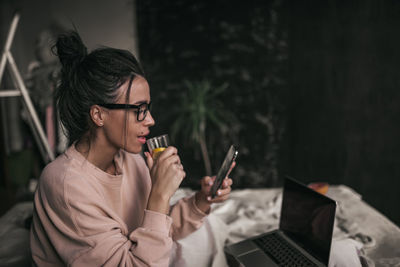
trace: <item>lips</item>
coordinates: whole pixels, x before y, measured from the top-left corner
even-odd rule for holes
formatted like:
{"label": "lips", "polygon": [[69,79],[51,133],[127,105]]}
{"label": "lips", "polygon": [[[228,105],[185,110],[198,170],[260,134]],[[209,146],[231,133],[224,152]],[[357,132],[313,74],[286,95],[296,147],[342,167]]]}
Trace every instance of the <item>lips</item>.
{"label": "lips", "polygon": [[143,144],[147,143],[146,142],[146,136],[150,133],[146,133],[145,135],[138,136],[138,141]]}

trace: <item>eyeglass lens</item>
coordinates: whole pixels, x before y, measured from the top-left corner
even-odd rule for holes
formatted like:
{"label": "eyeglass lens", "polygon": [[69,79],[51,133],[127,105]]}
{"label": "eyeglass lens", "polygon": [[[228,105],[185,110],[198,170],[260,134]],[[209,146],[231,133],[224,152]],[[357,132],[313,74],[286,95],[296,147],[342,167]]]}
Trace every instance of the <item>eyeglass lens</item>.
{"label": "eyeglass lens", "polygon": [[142,103],[139,107],[138,111],[137,112],[137,120],[139,121],[143,121],[145,119],[148,112],[150,108],[150,104],[144,103]]}

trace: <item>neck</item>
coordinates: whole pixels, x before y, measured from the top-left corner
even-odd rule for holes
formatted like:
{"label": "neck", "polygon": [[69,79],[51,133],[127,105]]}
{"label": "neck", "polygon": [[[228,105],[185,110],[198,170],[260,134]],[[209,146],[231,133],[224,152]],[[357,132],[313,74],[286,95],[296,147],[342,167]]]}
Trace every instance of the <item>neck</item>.
{"label": "neck", "polygon": [[114,162],[114,158],[119,149],[116,148],[105,143],[98,139],[89,141],[89,139],[85,138],[77,142],[76,142],[75,146],[76,150],[82,154],[87,160],[97,167],[106,172],[110,174],[115,175],[117,171],[116,172],[116,167]]}

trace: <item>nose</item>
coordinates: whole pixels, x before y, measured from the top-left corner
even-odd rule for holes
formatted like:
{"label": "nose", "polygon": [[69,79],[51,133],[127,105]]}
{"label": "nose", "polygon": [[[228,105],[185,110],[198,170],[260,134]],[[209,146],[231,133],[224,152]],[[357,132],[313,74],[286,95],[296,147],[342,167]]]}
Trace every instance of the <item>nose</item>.
{"label": "nose", "polygon": [[149,110],[144,121],[145,125],[148,127],[150,127],[154,125],[155,123],[155,121],[153,117],[152,116],[150,111]]}

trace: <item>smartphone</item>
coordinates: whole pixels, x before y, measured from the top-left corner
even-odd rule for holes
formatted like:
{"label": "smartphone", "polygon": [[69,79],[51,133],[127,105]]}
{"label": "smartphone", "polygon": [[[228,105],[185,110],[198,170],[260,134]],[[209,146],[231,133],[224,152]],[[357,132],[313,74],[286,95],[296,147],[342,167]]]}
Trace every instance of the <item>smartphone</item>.
{"label": "smartphone", "polygon": [[228,174],[228,172],[233,162],[236,158],[238,154],[238,150],[232,145],[231,145],[230,149],[229,149],[221,166],[218,172],[215,180],[211,188],[211,197],[213,198],[215,197],[218,190],[221,186],[223,182],[223,181]]}

